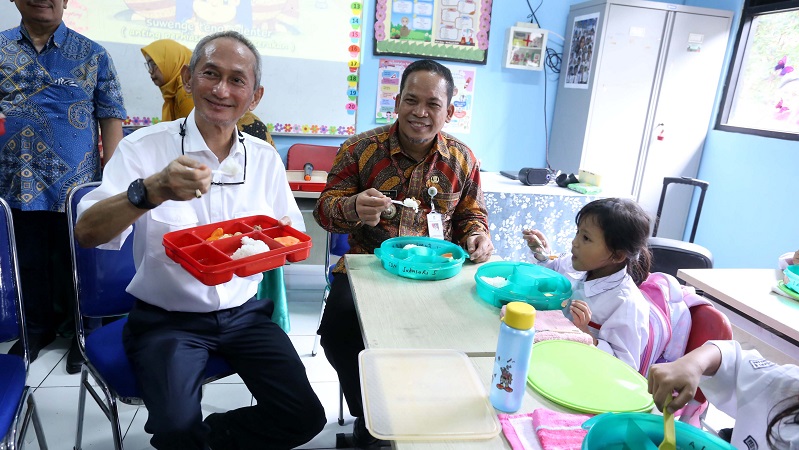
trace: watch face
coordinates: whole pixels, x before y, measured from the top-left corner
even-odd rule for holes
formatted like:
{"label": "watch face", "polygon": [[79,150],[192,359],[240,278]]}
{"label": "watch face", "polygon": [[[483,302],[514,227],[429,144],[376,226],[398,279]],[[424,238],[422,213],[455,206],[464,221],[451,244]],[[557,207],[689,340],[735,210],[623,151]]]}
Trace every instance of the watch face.
{"label": "watch face", "polygon": [[128,189],[127,196],[128,194],[128,200],[135,206],[139,208],[145,209],[149,209],[153,207],[147,202],[146,194],[147,195],[145,186],[142,179],[138,179],[131,183]]}

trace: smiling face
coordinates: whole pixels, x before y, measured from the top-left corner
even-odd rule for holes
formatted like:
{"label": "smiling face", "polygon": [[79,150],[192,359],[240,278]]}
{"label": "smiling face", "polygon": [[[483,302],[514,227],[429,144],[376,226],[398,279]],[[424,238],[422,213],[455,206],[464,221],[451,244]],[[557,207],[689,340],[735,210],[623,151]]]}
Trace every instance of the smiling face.
{"label": "smiling face", "polygon": [[26,26],[41,28],[50,28],[54,29],[58,27],[62,20],[64,10],[67,6],[68,0],[13,0],[22,17],[22,19]]}
{"label": "smiling face", "polygon": [[616,272],[623,267],[624,258],[613,254],[606,244],[603,231],[597,223],[595,217],[589,216],[581,217],[578,227],[577,233],[572,242],[572,264],[576,270],[589,272],[589,280],[606,276]]}
{"label": "smiling face", "polygon": [[193,72],[186,65],[181,69],[185,88],[192,96],[195,106],[195,119],[199,128],[203,129],[204,124],[225,128],[233,126],[247,111],[255,108],[262,97],[263,89],[255,78],[256,57],[247,46],[233,38],[222,37],[209,42],[202,50]]}
{"label": "smiling face", "polygon": [[428,71],[420,70],[410,74],[395,103],[395,111],[398,115],[398,125],[399,139],[403,150],[414,156],[421,156],[426,154],[432,146],[438,134],[447,122],[449,122],[455,109],[448,101],[446,80],[440,75]]}

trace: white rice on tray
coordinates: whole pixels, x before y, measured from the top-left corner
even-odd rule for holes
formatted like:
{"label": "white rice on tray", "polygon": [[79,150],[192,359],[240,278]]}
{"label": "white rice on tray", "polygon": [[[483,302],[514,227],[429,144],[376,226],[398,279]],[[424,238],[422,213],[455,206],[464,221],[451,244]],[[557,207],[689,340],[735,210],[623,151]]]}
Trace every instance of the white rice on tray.
{"label": "white rice on tray", "polygon": [[508,285],[509,281],[505,278],[501,276],[492,277],[482,276],[480,278],[486,283],[496,288],[502,288]]}
{"label": "white rice on tray", "polygon": [[242,246],[231,255],[231,259],[235,260],[261,253],[268,252],[270,249],[265,242],[245,236],[241,240]]}

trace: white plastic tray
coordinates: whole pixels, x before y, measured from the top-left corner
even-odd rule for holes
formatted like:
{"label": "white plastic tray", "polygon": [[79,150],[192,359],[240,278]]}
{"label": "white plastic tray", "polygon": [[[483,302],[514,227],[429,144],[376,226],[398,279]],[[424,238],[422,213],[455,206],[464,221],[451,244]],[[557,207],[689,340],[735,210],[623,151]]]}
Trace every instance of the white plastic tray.
{"label": "white plastic tray", "polygon": [[360,373],[366,426],[373,436],[388,440],[425,440],[488,439],[497,435],[501,430],[496,411],[490,404],[484,385],[466,354],[453,350],[401,349],[366,349],[359,354]]}

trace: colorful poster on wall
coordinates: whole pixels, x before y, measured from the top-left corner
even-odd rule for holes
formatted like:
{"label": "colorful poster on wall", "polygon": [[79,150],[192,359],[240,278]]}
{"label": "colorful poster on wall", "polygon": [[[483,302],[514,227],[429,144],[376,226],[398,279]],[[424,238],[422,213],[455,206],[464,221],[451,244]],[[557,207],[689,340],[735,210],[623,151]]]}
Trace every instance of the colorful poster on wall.
{"label": "colorful poster on wall", "polygon": [[451,102],[455,109],[454,113],[449,123],[444,127],[444,131],[451,133],[463,133],[468,134],[470,131],[473,111],[474,95],[474,86],[476,71],[473,67],[446,65],[452,72],[455,87],[453,97]]}
{"label": "colorful poster on wall", "polygon": [[381,58],[379,62],[378,75],[378,85],[376,115],[376,122],[382,124],[391,123],[396,119],[395,106],[396,96],[399,91],[399,87],[402,73],[405,69],[412,61],[406,60],[384,59]]}
{"label": "colorful poster on wall", "polygon": [[568,63],[565,69],[567,72],[564,84],[564,88],[584,89],[588,89],[590,77],[594,43],[599,15],[599,13],[594,13],[575,17],[571,39]]}
{"label": "colorful poster on wall", "polygon": [[[474,86],[476,71],[473,67],[446,64],[445,66],[452,72],[454,84],[452,103],[455,110],[450,122],[442,129],[450,133],[469,133],[470,131],[474,100]],[[376,110],[376,122],[381,124],[392,123],[396,120],[395,103],[399,90],[402,74],[407,67],[412,61],[406,60],[384,59],[379,60],[378,77],[378,86]]]}
{"label": "colorful poster on wall", "polygon": [[374,55],[392,55],[434,58],[485,64],[488,50],[492,0],[376,0],[374,34],[375,42]]}

